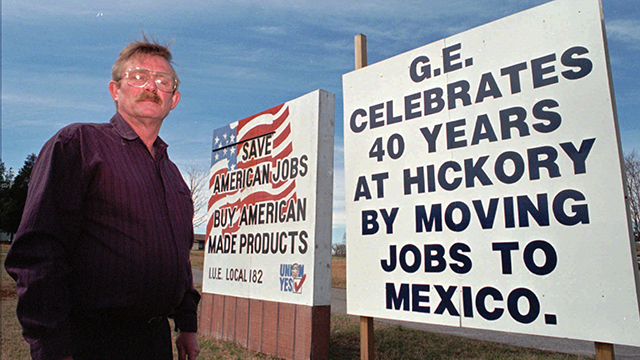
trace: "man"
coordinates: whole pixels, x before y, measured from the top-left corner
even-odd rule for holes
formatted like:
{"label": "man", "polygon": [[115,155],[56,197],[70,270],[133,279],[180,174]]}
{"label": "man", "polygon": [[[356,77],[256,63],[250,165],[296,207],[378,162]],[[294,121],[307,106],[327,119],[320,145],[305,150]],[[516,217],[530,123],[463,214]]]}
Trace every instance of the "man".
{"label": "man", "polygon": [[197,341],[197,307],[200,297],[193,285],[189,253],[193,240],[193,206],[188,189],[175,165],[167,156],[166,143],[158,136],[163,120],[179,102],[178,78],[171,64],[172,55],[167,47],[148,40],[143,33],[143,41],[137,41],[124,48],[113,67],[109,90],[116,104],[117,112],[108,124],[72,124],[62,129],[44,145],[32,172],[28,197],[21,224],[5,262],[6,269],[16,281],[19,296],[17,314],[23,328],[23,335],[30,345],[33,360],[84,359],[172,359],[171,331],[167,318],[173,316],[178,334],[176,344],[180,359],[194,360],[200,351]]}

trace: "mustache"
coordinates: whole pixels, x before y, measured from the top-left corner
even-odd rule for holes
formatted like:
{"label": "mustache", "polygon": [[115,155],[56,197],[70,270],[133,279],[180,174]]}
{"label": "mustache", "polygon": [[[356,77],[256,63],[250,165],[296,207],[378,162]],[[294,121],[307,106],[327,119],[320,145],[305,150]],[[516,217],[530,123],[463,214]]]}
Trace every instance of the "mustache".
{"label": "mustache", "polygon": [[155,93],[147,92],[141,92],[136,96],[134,100],[136,101],[151,100],[157,103],[158,104],[162,104],[162,100],[160,96]]}

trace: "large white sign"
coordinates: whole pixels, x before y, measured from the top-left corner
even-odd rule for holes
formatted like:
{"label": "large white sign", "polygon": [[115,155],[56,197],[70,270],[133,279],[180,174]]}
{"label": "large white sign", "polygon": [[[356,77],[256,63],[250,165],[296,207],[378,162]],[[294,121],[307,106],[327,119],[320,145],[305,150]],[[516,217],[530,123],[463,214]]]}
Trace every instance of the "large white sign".
{"label": "large white sign", "polygon": [[597,0],[558,0],[436,42],[344,75],[345,164],[347,211],[347,307],[349,314],[457,326],[519,332],[640,346],[637,262],[632,247],[621,172],[620,149],[604,40],[601,8]]}
{"label": "large white sign", "polygon": [[306,95],[214,131],[210,183],[209,217],[203,276],[203,292],[306,305],[330,305],[331,224],[333,167],[334,95],[321,90]]}

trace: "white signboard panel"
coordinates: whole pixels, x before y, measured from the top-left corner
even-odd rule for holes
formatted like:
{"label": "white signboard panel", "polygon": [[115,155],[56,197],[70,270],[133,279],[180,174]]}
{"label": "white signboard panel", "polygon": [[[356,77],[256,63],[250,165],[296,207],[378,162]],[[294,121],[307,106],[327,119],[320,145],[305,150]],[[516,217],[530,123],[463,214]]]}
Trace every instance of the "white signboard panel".
{"label": "white signboard panel", "polygon": [[203,292],[313,306],[330,304],[331,223],[333,171],[334,94],[319,90],[214,131],[210,183],[209,217],[203,276]]}
{"label": "white signboard panel", "polygon": [[558,0],[442,40],[344,75],[345,180],[347,207],[347,307],[349,314],[475,328],[489,329],[636,345],[640,345],[637,262],[632,248],[621,173],[620,150],[604,42],[601,7],[597,0]]}

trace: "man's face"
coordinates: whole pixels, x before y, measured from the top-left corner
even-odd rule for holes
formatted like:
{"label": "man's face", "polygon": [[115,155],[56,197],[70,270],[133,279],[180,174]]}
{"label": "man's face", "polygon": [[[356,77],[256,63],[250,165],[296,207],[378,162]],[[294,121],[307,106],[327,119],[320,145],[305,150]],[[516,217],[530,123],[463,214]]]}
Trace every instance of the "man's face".
{"label": "man's face", "polygon": [[[118,82],[111,81],[109,85],[110,92],[117,105],[118,112],[128,121],[139,122],[161,122],[178,103],[181,95],[178,91],[172,92],[166,92],[158,89],[155,82],[155,76],[151,77],[145,86],[141,87],[135,87],[128,84],[126,76]],[[172,74],[172,69],[166,60],[160,56],[142,55],[130,59],[127,63],[125,71],[132,68],[142,68]]]}

